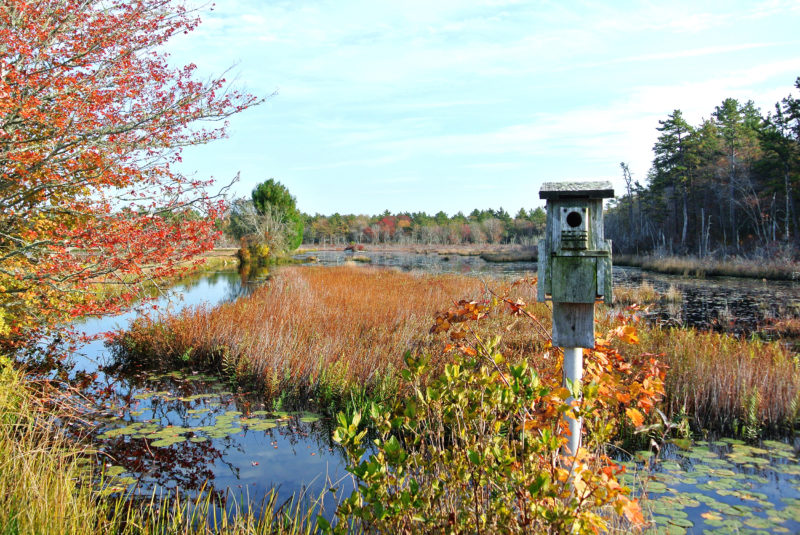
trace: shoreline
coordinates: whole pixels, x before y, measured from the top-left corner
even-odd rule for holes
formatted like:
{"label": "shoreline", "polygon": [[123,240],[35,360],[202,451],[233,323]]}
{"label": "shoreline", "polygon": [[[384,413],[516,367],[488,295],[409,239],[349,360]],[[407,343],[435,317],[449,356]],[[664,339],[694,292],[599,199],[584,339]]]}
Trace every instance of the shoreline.
{"label": "shoreline", "polygon": [[737,258],[729,260],[720,260],[705,258],[672,256],[662,257],[647,255],[615,255],[612,259],[613,264],[618,266],[637,267],[645,271],[703,279],[711,277],[730,277],[782,281],[800,281],[800,263],[778,262],[766,260],[756,260]]}

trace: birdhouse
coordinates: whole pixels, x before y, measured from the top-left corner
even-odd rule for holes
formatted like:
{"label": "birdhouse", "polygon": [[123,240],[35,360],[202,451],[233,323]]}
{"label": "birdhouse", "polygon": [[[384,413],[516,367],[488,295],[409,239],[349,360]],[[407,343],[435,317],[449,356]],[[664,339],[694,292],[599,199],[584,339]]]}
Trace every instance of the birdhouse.
{"label": "birdhouse", "polygon": [[611,261],[611,242],[604,239],[602,199],[613,197],[613,188],[608,181],[596,182],[545,182],[540,189],[540,198],[546,199],[546,229],[545,238],[539,242],[538,287],[538,301],[550,300],[556,303],[577,303],[592,304],[601,299],[608,305],[612,301]]}

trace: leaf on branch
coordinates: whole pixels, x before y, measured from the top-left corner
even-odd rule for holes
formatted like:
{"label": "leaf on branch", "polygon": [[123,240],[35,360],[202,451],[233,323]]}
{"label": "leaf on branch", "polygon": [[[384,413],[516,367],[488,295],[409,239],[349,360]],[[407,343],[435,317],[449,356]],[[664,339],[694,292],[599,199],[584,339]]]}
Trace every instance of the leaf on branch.
{"label": "leaf on branch", "polygon": [[640,411],[634,408],[626,408],[626,414],[633,423],[635,427],[639,427],[643,425],[644,421],[644,417]]}

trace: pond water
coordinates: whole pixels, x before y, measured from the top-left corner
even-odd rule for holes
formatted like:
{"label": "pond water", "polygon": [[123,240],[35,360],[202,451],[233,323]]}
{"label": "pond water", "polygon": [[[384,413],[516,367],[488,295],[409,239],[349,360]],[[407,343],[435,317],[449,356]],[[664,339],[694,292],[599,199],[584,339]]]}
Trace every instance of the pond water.
{"label": "pond water", "polygon": [[[147,496],[177,488],[193,494],[203,488],[222,499],[229,496],[231,503],[242,503],[242,496],[258,504],[269,490],[276,489],[279,504],[293,496],[317,499],[327,489],[338,489],[337,493],[325,493],[324,514],[332,516],[337,500],[353,491],[352,481],[345,472],[342,452],[331,438],[330,422],[310,413],[286,413],[278,405],[267,406],[258,398],[204,374],[175,372],[156,374],[144,370],[115,373],[109,349],[98,339],[83,345],[75,355],[75,371],[98,373],[92,396],[105,408],[97,423],[96,437],[107,460],[106,472],[119,477],[111,491],[122,491],[126,486],[137,494]],[[172,289],[172,300],[165,297],[155,303],[157,309],[174,311],[201,303],[214,304],[232,300],[249,292],[253,286],[243,285],[237,272],[208,273],[190,284],[179,285]],[[140,311],[132,311],[124,315],[86,320],[76,327],[91,335],[125,327]]]}
{"label": "pond water", "polygon": [[[346,473],[341,451],[331,440],[331,423],[311,413],[285,413],[280,406],[265,406],[263,401],[207,375],[175,372],[154,375],[143,370],[121,374],[102,367],[111,363],[111,356],[101,340],[85,343],[76,356],[76,370],[99,373],[94,394],[106,405],[96,433],[108,460],[109,473],[120,475],[120,483],[148,496],[151,491],[178,488],[192,493],[204,487],[212,493],[259,501],[271,489],[277,489],[278,503],[303,493],[313,499],[329,489],[337,489],[337,493],[326,493],[324,514],[330,518],[337,501],[351,493],[354,484]],[[713,444],[697,443],[692,455],[672,447],[650,473],[642,464],[630,461],[629,481],[638,491],[646,491],[661,530],[671,533],[701,532],[705,529],[768,532],[800,532],[800,472],[795,445],[765,442],[759,450],[744,450],[746,445],[725,441]],[[614,268],[614,284],[636,286],[646,280],[658,290],[676,285],[685,297],[668,319],[685,323],[714,321],[708,318],[739,314],[741,310],[764,316],[786,312],[798,315],[797,284],[739,280],[692,281],[678,277],[654,276],[631,268]],[[466,273],[489,277],[512,277],[535,272],[535,264],[518,262],[492,264],[475,257],[400,254],[369,253],[373,265],[388,265],[408,270]],[[237,272],[208,273],[194,282],[173,288],[179,299],[161,299],[154,305],[160,310],[173,310],[202,303],[213,305],[247,294],[253,286],[243,284]],[[78,327],[90,335],[124,327],[141,311],[131,311],[126,315],[87,320]],[[346,262],[345,252],[311,252],[326,266]],[[696,309],[705,310],[703,319],[694,319]],[[703,305],[692,302],[698,294]]]}
{"label": "pond water", "polygon": [[701,441],[683,444],[684,448],[668,447],[662,460],[655,460],[651,451],[638,452],[631,460],[621,462],[628,471],[619,478],[620,482],[631,488],[655,523],[657,533],[712,533],[716,534],[777,533],[800,533],[800,472],[796,445],[767,440],[756,446],[734,439],[724,438],[714,442]]}

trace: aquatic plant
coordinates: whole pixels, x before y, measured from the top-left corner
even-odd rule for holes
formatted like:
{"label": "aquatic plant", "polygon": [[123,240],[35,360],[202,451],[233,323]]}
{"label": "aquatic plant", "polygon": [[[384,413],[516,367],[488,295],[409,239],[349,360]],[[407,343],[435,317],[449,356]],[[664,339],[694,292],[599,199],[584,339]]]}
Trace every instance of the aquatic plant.
{"label": "aquatic plant", "polygon": [[[67,437],[62,426],[72,421],[85,425],[82,420],[76,420],[77,409],[64,402],[57,389],[49,390],[47,383],[40,383],[35,390],[9,359],[0,356],[0,457],[0,533],[27,534],[162,534],[167,533],[232,535],[237,534],[303,535],[316,532],[316,517],[322,510],[322,496],[296,496],[289,500],[280,500],[275,489],[270,489],[262,499],[231,495],[223,502],[207,489],[193,495],[178,490],[164,493],[154,492],[143,496],[125,491],[132,481],[122,467],[102,465],[95,448]],[[146,429],[144,425],[117,428],[116,434],[151,432],[154,448],[164,447],[179,434],[175,429]],[[253,427],[270,425],[269,419],[239,418],[239,423]]]}
{"label": "aquatic plant", "polygon": [[696,277],[728,276],[735,277],[761,278],[773,280],[796,280],[800,267],[797,263],[784,260],[756,259],[736,258],[724,260],[720,260],[708,257],[702,258],[687,256],[653,256],[615,255],[613,262],[617,265],[636,266],[650,271]]}
{"label": "aquatic plant", "polygon": [[614,288],[613,296],[615,304],[622,305],[628,305],[633,304],[646,305],[662,301],[672,303],[681,301],[682,295],[679,290],[672,285],[664,292],[657,291],[654,286],[647,281],[643,281],[638,287],[618,286]]}
{"label": "aquatic plant", "polygon": [[[639,329],[642,350],[662,355],[661,359],[669,366],[666,382],[665,412],[673,416],[685,410],[690,416],[694,430],[712,430],[739,433],[738,422],[749,422],[749,426],[776,432],[793,426],[796,414],[792,409],[794,400],[800,396],[800,368],[790,350],[777,342],[767,342],[754,339],[740,339],[727,334],[700,332],[694,329],[643,327]],[[758,403],[754,403],[753,392],[758,393]]]}

